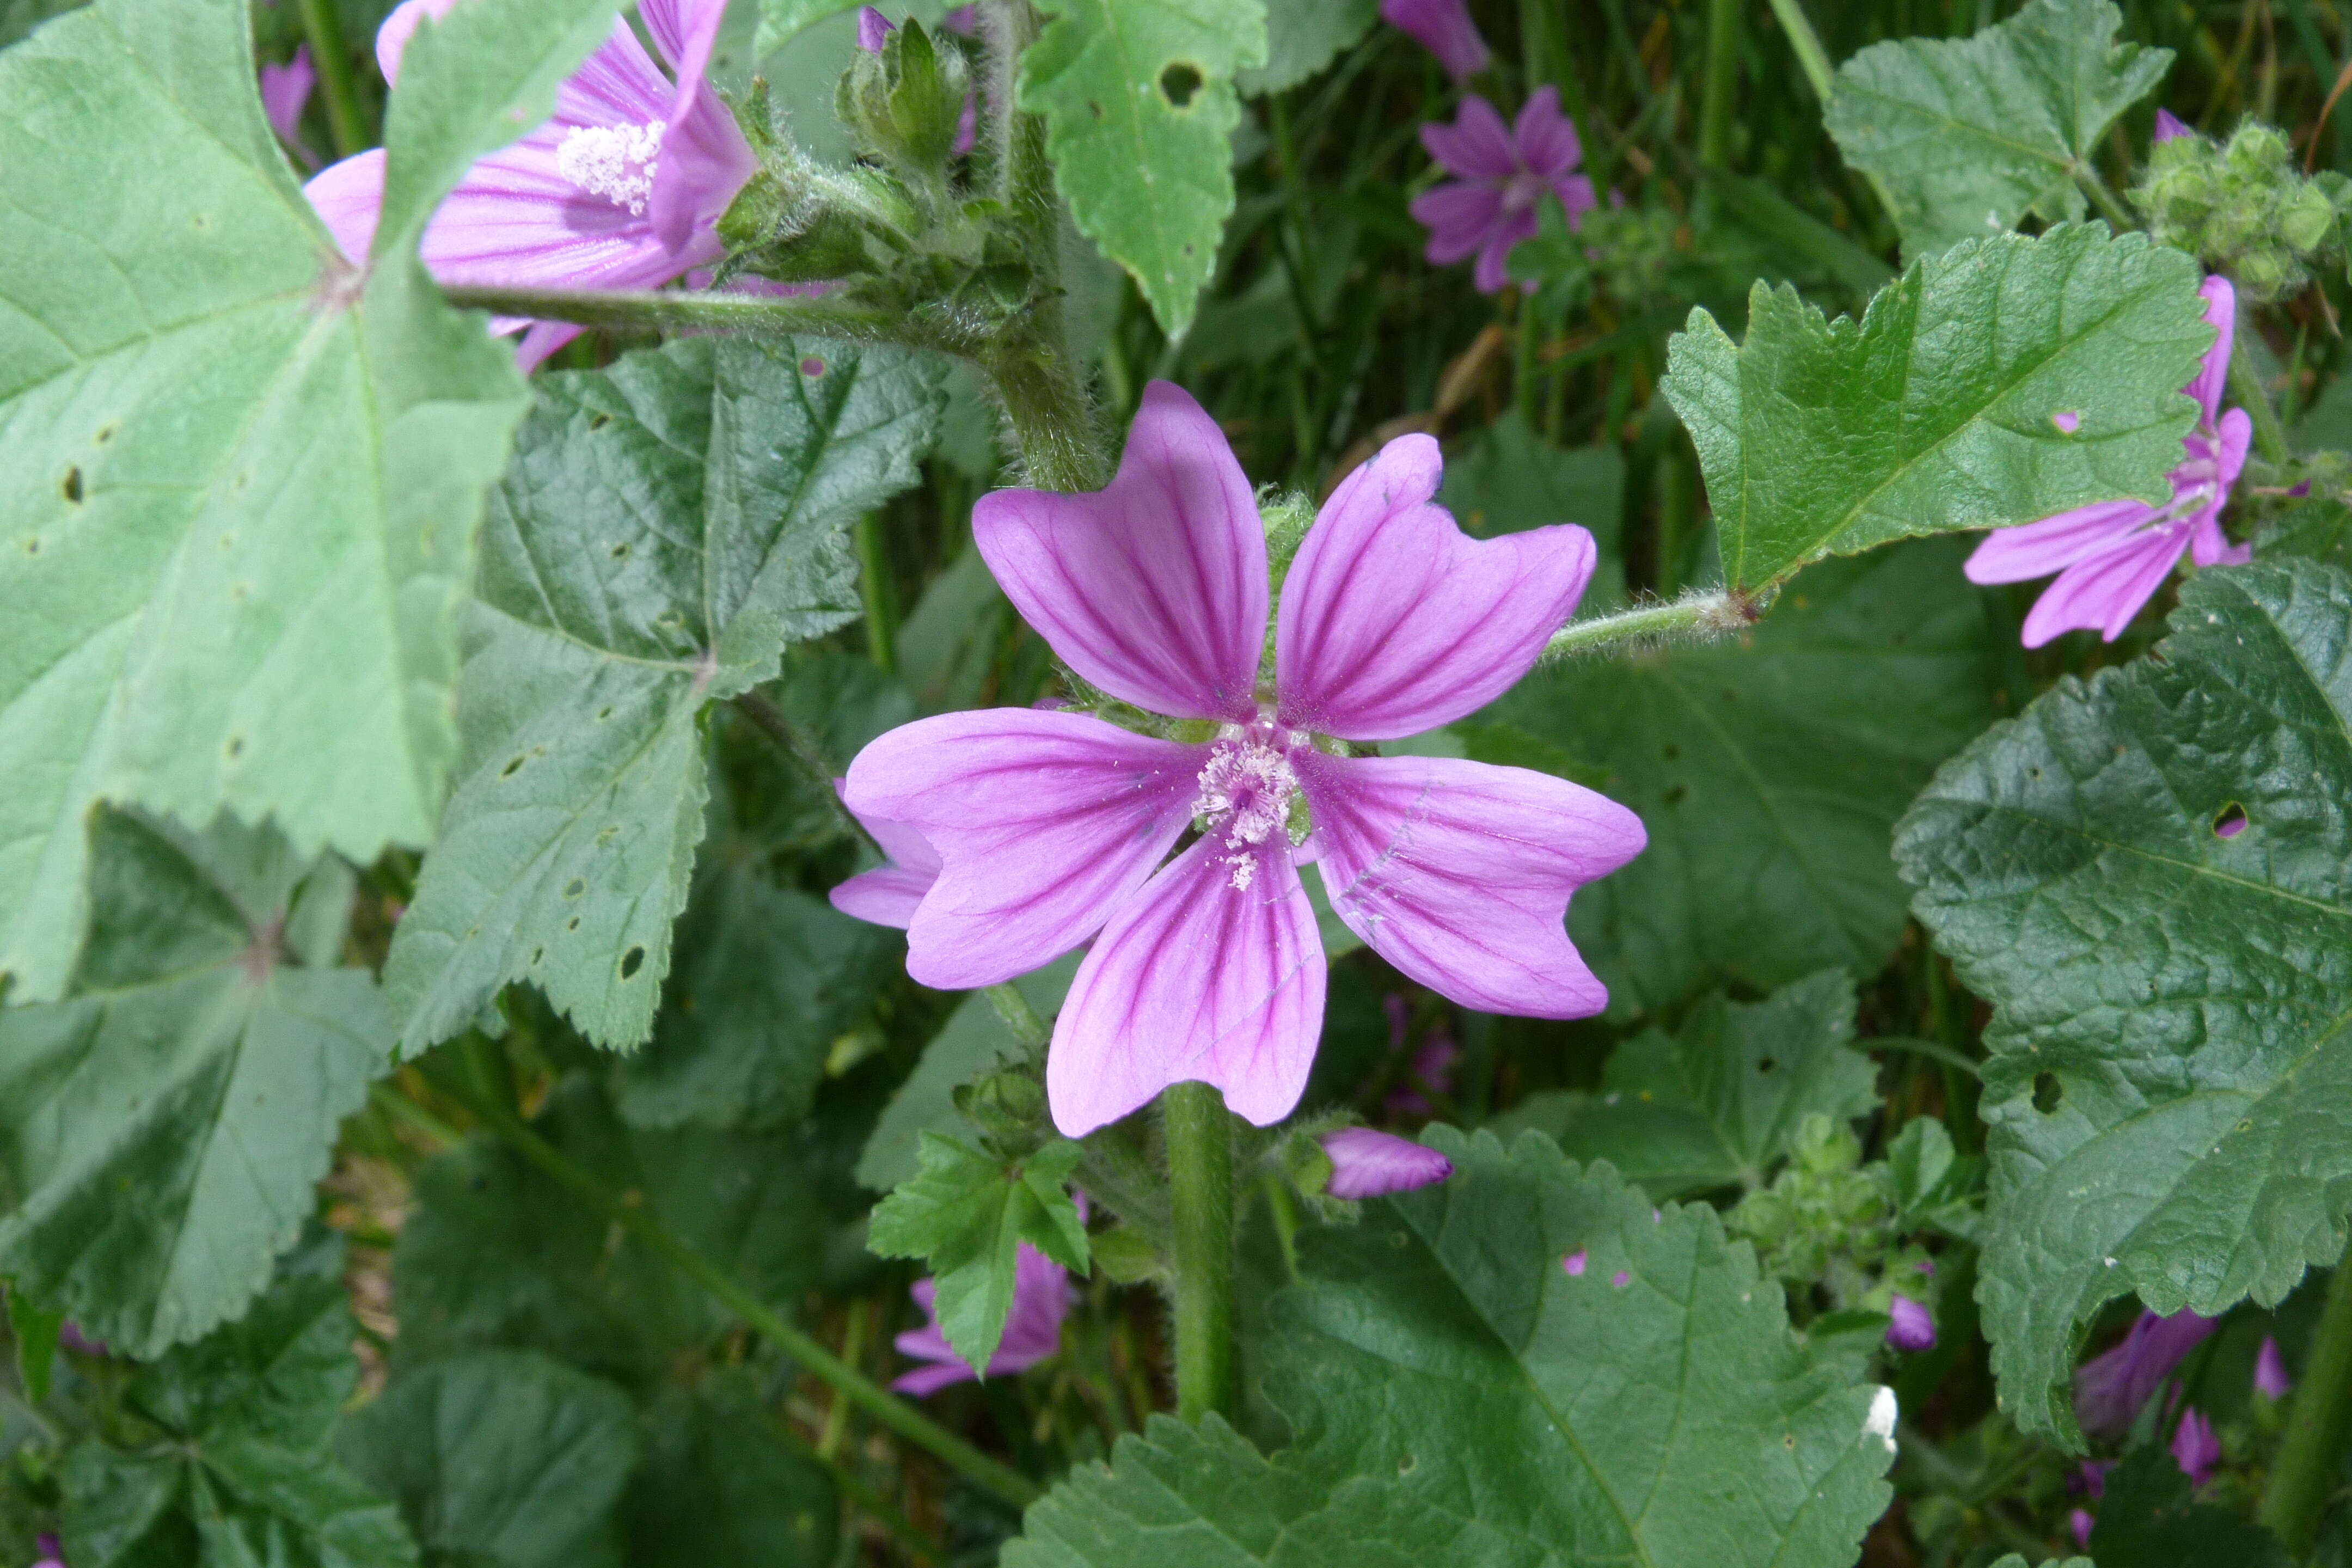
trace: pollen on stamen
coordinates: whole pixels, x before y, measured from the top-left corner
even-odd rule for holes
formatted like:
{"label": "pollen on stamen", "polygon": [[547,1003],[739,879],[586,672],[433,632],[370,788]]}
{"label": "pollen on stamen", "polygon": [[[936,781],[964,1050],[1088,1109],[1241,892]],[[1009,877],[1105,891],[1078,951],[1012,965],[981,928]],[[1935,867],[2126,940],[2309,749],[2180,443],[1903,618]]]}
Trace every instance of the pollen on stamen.
{"label": "pollen on stamen", "polygon": [[1204,832],[1221,839],[1229,853],[1222,858],[1231,868],[1231,887],[1246,892],[1253,884],[1260,850],[1279,833],[1287,841],[1292,804],[1298,791],[1297,773],[1283,751],[1256,739],[1225,739],[1219,742],[1200,775],[1192,813],[1203,820]]}
{"label": "pollen on stamen", "polygon": [[667,122],[656,120],[641,126],[574,127],[558,148],[558,170],[565,179],[587,193],[604,197],[635,216],[644,215],[657,172],[657,159]]}

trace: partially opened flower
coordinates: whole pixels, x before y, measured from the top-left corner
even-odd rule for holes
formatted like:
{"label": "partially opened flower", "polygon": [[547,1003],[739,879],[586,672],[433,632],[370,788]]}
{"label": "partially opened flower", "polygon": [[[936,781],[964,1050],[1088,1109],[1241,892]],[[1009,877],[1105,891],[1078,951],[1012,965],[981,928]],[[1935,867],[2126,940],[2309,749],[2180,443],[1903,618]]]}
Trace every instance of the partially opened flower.
{"label": "partially opened flower", "polygon": [[1448,1179],[1454,1169],[1450,1160],[1436,1151],[1412,1141],[1364,1127],[1349,1127],[1326,1134],[1318,1142],[1332,1165],[1332,1173],[1325,1190],[1331,1197],[1359,1199],[1412,1190]]}
{"label": "partially opened flower", "polygon": [[1468,12],[1466,0],[1381,0],[1380,9],[1382,18],[1427,47],[1458,85],[1486,69],[1491,62],[1491,51]]}
{"label": "partially opened flower", "polygon": [[316,167],[317,158],[300,140],[300,121],[317,81],[317,73],[307,44],[298,47],[290,61],[283,67],[266,63],[259,69],[259,90],[267,118],[280,142],[307,167]]}
{"label": "partially opened flower", "polygon": [[[1024,1241],[1017,1246],[1013,1295],[999,1345],[984,1371],[989,1377],[1016,1373],[1058,1352],[1062,1325],[1076,1295],[1066,1270]],[[897,1391],[920,1398],[956,1383],[974,1380],[983,1374],[962,1359],[947,1339],[938,1321],[935,1281],[928,1278],[917,1281],[909,1292],[927,1316],[926,1327],[899,1333],[893,1342],[901,1353],[929,1363],[900,1375],[891,1384]]]}
{"label": "partially opened flower", "polygon": [[2184,1413],[2170,1446],[2172,1455],[2195,1489],[2201,1489],[2211,1478],[2223,1458],[2221,1443],[2210,1420],[2200,1412],[2192,1408]]}
{"label": "partially opened flower", "polygon": [[2147,1403],[2190,1350],[2216,1331],[2217,1321],[2185,1310],[2163,1318],[2144,1310],[2121,1342],[2077,1369],[2074,1381],[2074,1404],[2078,1422],[2086,1434],[2117,1435],[2130,1426]]}
{"label": "partially opened flower", "polygon": [[1114,699],[1181,721],[1199,740],[1141,735],[1082,712],[1005,709],[945,714],[893,730],[866,747],[848,771],[846,801],[860,816],[908,825],[938,851],[942,869],[908,923],[908,972],[923,984],[956,990],[1002,983],[1093,940],[1055,1025],[1046,1076],[1055,1122],[1075,1137],[1139,1109],[1176,1080],[1213,1084],[1235,1112],[1263,1126],[1288,1113],[1303,1090],[1323,1016],[1326,963],[1298,867],[1314,862],[1339,918],[1407,977],[1480,1010],[1565,1019],[1600,1012],[1607,995],[1569,941],[1562,921],[1572,890],[1626,862],[1644,843],[1637,817],[1597,794],[1543,773],[1455,759],[1352,755],[1358,747],[1423,732],[1480,709],[1524,676],[1579,601],[1595,560],[1590,534],[1564,525],[1473,542],[1433,500],[1443,467],[1435,442],[1420,435],[1395,440],[1336,489],[1299,547],[1282,590],[1270,684],[1259,683],[1270,608],[1266,545],[1254,493],[1216,424],[1177,386],[1149,386],[1116,479],[1090,495],[999,490],[975,508],[974,540],[1006,594],[1076,676]]}
{"label": "partially opened flower", "polygon": [[1570,228],[1581,227],[1582,214],[1597,204],[1591,178],[1575,172],[1582,154],[1576,128],[1560,111],[1557,89],[1547,85],[1531,95],[1509,128],[1493,105],[1476,95],[1464,99],[1454,125],[1423,125],[1420,134],[1433,159],[1458,179],[1426,191],[1411,204],[1412,215],[1432,232],[1424,253],[1433,265],[1451,265],[1475,255],[1475,285],[1482,292],[1497,293],[1507,284],[1509,250],[1538,232],[1538,202],[1549,193],[1561,201]]}
{"label": "partially opened flower", "polygon": [[2184,459],[2171,473],[2172,499],[2160,509],[2135,500],[2101,502],[1990,534],[1965,564],[1967,577],[1980,584],[2018,582],[2059,574],[2028,615],[2022,628],[2023,646],[2037,648],[2069,629],[2096,629],[2113,642],[2167,578],[2186,552],[2200,567],[2242,563],[2252,555],[2249,545],[2231,546],[2220,525],[2220,514],[2243,465],[2251,436],[2251,419],[2243,410],[2218,411],[2231,354],[2235,295],[2227,279],[2211,276],[2202,286],[2207,319],[2218,331],[2197,377],[2184,390],[2201,405],[2201,422],[2184,440]]}
{"label": "partially opened flower", "polygon": [[[860,815],[859,821],[887,857],[885,865],[856,875],[833,888],[829,896],[832,905],[845,914],[877,924],[906,930],[922,899],[938,878],[941,866],[937,851],[920,833],[901,824]],[[835,788],[846,804],[846,780],[835,780]]]}
{"label": "partially opened flower", "polygon": [[[725,0],[643,0],[638,15],[677,77],[668,79],[646,53],[625,18],[616,18],[608,39],[558,89],[555,117],[517,142],[476,163],[434,215],[422,237],[422,258],[437,280],[453,285],[625,289],[656,288],[721,258],[716,223],[756,169],[755,156],[730,112],[711,89],[705,74],[725,12]],[[371,247],[383,197],[384,154],[380,148],[334,164],[313,178],[305,190],[347,255],[362,259]],[[445,16],[459,0],[404,0],[379,30],[376,52],[387,82],[395,84],[405,45],[425,16]],[[507,319],[497,330],[531,326],[517,357],[527,369],[578,333],[572,325]]]}

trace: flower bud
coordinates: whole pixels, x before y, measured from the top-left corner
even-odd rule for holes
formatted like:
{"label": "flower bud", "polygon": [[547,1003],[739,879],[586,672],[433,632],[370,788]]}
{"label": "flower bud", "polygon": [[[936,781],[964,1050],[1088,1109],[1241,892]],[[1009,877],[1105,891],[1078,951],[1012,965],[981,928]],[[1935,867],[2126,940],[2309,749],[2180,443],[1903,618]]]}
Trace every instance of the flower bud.
{"label": "flower bud", "polygon": [[1454,1170],[1449,1159],[1439,1152],[1413,1142],[1365,1127],[1349,1127],[1323,1135],[1319,1143],[1332,1168],[1325,1190],[1328,1196],[1353,1200],[1412,1190],[1448,1179]]}
{"label": "flower bud", "polygon": [[1885,1336],[1886,1344],[1896,1350],[1910,1352],[1931,1350],[1937,1342],[1937,1334],[1932,1314],[1926,1305],[1896,1293],[1891,1300],[1889,1310],[1890,1324]]}
{"label": "flower bud", "polygon": [[868,6],[860,17],[861,46],[839,81],[835,109],[841,121],[851,129],[860,147],[898,170],[922,180],[943,180],[963,129],[970,73],[960,50],[938,47],[920,24],[911,19],[895,29]]}
{"label": "flower bud", "polygon": [[2266,1398],[2275,1401],[2283,1398],[2291,1391],[2293,1384],[2285,1370],[2276,1340],[2267,1335],[2260,1345],[2252,1380],[2255,1391]]}

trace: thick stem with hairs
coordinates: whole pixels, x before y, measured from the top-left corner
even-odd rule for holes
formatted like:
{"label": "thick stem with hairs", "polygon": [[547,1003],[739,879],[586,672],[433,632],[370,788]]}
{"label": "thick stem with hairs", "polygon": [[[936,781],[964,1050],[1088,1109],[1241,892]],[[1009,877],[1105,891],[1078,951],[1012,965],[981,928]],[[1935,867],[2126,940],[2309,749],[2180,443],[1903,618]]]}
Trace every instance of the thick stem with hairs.
{"label": "thick stem with hairs", "polygon": [[1173,1223],[1176,1388],[1179,1417],[1195,1425],[1212,1411],[1231,1419],[1237,1406],[1234,1233],[1234,1208],[1231,1119],[1219,1090],[1201,1082],[1172,1084],[1162,1095]]}

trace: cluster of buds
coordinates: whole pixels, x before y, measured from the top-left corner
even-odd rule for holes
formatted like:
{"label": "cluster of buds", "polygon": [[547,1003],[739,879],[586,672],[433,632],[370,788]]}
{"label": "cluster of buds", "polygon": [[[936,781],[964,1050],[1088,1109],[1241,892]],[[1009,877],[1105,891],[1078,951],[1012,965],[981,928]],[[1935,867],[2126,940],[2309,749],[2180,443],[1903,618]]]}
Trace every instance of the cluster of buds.
{"label": "cluster of buds", "polygon": [[2222,144],[2168,123],[2154,144],[2146,174],[2130,194],[2157,240],[2197,255],[2210,270],[2227,275],[2249,303],[2267,302],[2305,288],[2317,266],[2339,258],[2344,251],[2344,222],[2352,213],[2352,180],[2331,171],[2308,179],[2295,170],[2294,150],[2284,132],[2249,120]]}
{"label": "cluster of buds", "polygon": [[1751,1192],[1726,1216],[1727,1230],[1755,1244],[1763,1270],[1788,1284],[1794,1298],[1822,1289],[1835,1310],[1868,1310],[1889,1317],[1888,1343],[1906,1352],[1926,1349],[1934,1343],[1933,1309],[1937,1292],[1934,1263],[1918,1247],[1899,1246],[1900,1213],[1895,1175],[1885,1162],[1862,1163],[1862,1144],[1848,1127],[1817,1112],[1801,1122],[1790,1162],[1770,1186]]}

